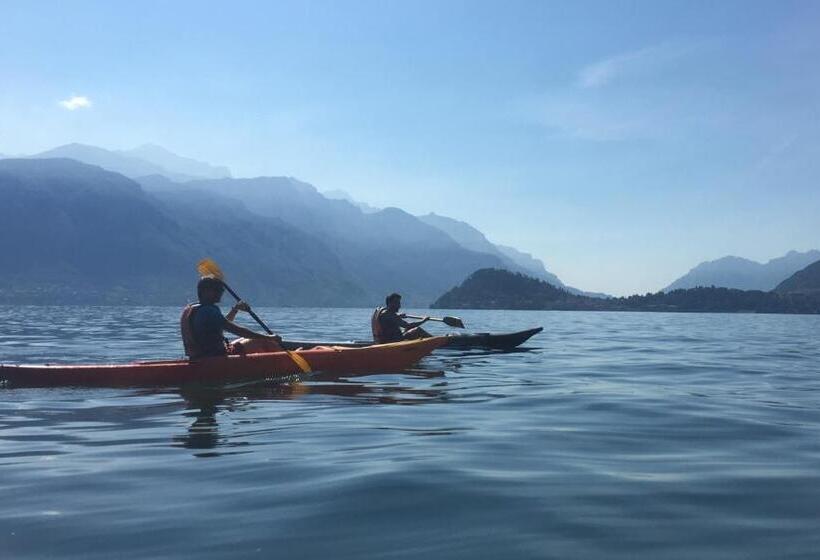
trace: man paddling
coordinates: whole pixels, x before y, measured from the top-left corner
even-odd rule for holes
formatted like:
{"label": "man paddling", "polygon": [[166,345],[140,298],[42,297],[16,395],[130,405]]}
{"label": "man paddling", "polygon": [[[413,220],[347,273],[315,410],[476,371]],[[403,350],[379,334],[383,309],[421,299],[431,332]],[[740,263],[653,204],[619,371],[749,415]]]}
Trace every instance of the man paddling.
{"label": "man paddling", "polygon": [[375,342],[380,344],[414,339],[430,337],[429,333],[422,329],[421,325],[428,321],[430,317],[425,317],[420,321],[411,324],[404,320],[405,315],[397,313],[401,306],[401,295],[397,293],[392,293],[385,298],[386,308],[376,308],[371,325]]}
{"label": "man paddling", "polygon": [[[192,359],[226,355],[230,352],[248,351],[248,345],[263,346],[269,351],[281,350],[278,344],[281,340],[281,336],[258,333],[233,322],[238,311],[250,311],[249,306],[240,300],[225,317],[218,306],[224,291],[224,286],[221,280],[212,276],[205,276],[197,283],[198,304],[185,306],[180,320],[182,335],[186,355]],[[243,338],[228,346],[224,338],[224,330]],[[254,339],[253,343],[245,339]]]}

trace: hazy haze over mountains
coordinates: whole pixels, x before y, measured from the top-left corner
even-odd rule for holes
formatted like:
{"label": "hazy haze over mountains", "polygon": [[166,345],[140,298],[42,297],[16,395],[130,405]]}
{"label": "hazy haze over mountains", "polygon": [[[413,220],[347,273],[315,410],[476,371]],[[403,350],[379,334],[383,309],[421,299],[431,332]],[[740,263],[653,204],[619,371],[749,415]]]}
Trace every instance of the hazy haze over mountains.
{"label": "hazy haze over mountains", "polygon": [[773,289],[781,282],[808,265],[820,259],[820,250],[811,250],[806,252],[791,251],[784,256],[772,259],[765,263],[734,256],[728,256],[713,261],[703,262],[665,288],[664,292],[682,288],[692,288],[700,286],[712,286],[752,290],[759,290],[768,291]]}
{"label": "hazy haze over mountains", "polygon": [[120,173],[130,178],[159,174],[177,181],[184,181],[200,178],[215,178],[230,177],[229,168],[222,166],[215,166],[189,158],[183,157],[154,144],[147,144],[128,150],[110,150],[94,146],[77,143],[63,145],[29,157],[36,158],[69,158]]}
{"label": "hazy haze over mountains", "polygon": [[325,191],[321,194],[330,199],[345,200],[356,206],[366,213],[371,213],[379,211],[381,209],[360,201],[355,200],[350,194],[345,191],[337,189]]}
{"label": "hazy haze over mountains", "polygon": [[[408,306],[425,307],[439,294],[479,268],[504,265],[497,256],[464,249],[446,234],[398,208],[388,208],[368,214],[345,200],[331,200],[321,195],[313,186],[289,177],[230,178],[176,182],[159,173],[132,180],[119,173],[65,158],[2,159],[0,189],[9,203],[3,210],[5,252],[0,273],[0,292],[6,301],[38,303],[174,303],[182,303],[192,297],[196,260],[208,255],[218,260],[234,280],[243,286],[243,294],[260,304],[284,305],[355,306],[379,305],[388,292],[402,291]],[[77,152],[99,158],[111,152],[81,147]],[[121,165],[120,154],[111,160]],[[143,165],[137,171],[154,168]]]}
{"label": "hazy haze over mountains", "polygon": [[185,175],[194,178],[223,178],[232,176],[227,166],[216,166],[190,158],[180,156],[160,146],[153,144],[145,144],[136,148],[118,151],[118,153],[137,158],[159,165],[173,173]]}
{"label": "hazy haze over mountains", "polygon": [[[195,199],[201,191],[222,199],[233,199],[242,202],[246,208],[258,215],[277,219],[318,240],[336,254],[350,275],[376,305],[388,292],[397,291],[404,293],[407,305],[426,306],[441,293],[481,266],[504,266],[496,255],[466,250],[444,233],[398,208],[387,208],[367,214],[346,200],[327,199],[313,186],[290,177],[262,177],[250,179],[227,179],[190,181],[182,184],[154,176],[139,179],[149,192],[165,193],[172,192],[183,198]],[[214,204],[211,211],[219,212],[219,204]]]}
{"label": "hazy haze over mountains", "polygon": [[[249,223],[261,219],[275,219],[279,225],[314,240],[331,253],[345,271],[340,278],[357,289],[347,291],[350,298],[333,300],[341,291],[330,297],[334,305],[345,305],[352,301],[371,301],[384,291],[404,290],[408,305],[424,306],[478,268],[495,267],[524,273],[575,293],[600,297],[604,295],[586,292],[567,286],[539,260],[514,248],[490,242],[484,234],[468,223],[434,213],[415,216],[397,208],[380,209],[357,201],[344,191],[319,192],[314,186],[291,177],[262,177],[247,179],[232,179],[227,168],[179,156],[159,146],[148,144],[129,150],[112,150],[76,143],[57,147],[30,158],[68,157],[134,178],[150,193],[150,198],[167,213],[169,205],[177,215],[190,215],[190,207],[214,211]],[[764,264],[737,257],[728,257],[700,264],[665,290],[711,285],[743,289],[771,290],[789,276],[820,257],[820,251],[793,252]],[[277,295],[277,301],[287,300],[287,293]],[[231,223],[221,222],[221,227],[231,229]]]}
{"label": "hazy haze over mountains", "polygon": [[[483,233],[468,223],[434,213],[416,216],[419,220],[444,232],[457,243],[468,250],[490,254],[499,257],[508,269],[515,271],[520,271],[549,282],[555,286],[564,287],[572,293],[583,293],[597,297],[604,297],[604,294],[592,294],[567,286],[554,274],[546,270],[543,262],[529,254],[519,251],[512,247],[494,244],[487,239]],[[332,190],[322,193],[328,198],[347,201],[356,206],[366,213],[374,213],[381,210],[363,202],[355,200],[349,193],[341,190]]]}
{"label": "hazy haze over mountains", "polygon": [[[78,160],[132,177],[159,200],[181,206],[185,200],[203,210],[209,207],[201,201],[208,200],[212,212],[221,212],[224,208],[276,219],[318,240],[344,262],[350,278],[372,299],[378,294],[397,290],[404,291],[406,304],[423,306],[476,269],[489,266],[502,267],[523,271],[563,287],[561,280],[544,269],[543,263],[509,247],[500,248],[486,240],[482,233],[466,223],[433,214],[417,217],[396,208],[379,209],[356,201],[342,191],[331,191],[323,195],[314,186],[290,177],[266,177],[239,179],[217,176],[229,170],[178,156],[158,146],[146,145],[133,150],[115,151],[79,144],[70,144],[33,156],[39,159],[54,155],[69,155]],[[209,179],[194,179],[190,173],[218,175]]]}
{"label": "hazy haze over mountains", "polygon": [[[120,174],[68,159],[0,159],[0,194],[9,204],[0,205],[0,221],[4,226],[4,235],[0,237],[0,299],[6,303],[89,303],[182,304],[195,298],[196,262],[205,255],[215,258],[248,296],[261,304],[284,305],[338,305],[347,301],[362,304],[369,300],[342,266],[335,254],[318,240],[278,220],[251,214],[240,204],[228,204],[207,199],[207,195],[176,197],[170,192],[160,196],[148,195],[138,183]],[[212,211],[214,203],[219,203],[219,212]]]}

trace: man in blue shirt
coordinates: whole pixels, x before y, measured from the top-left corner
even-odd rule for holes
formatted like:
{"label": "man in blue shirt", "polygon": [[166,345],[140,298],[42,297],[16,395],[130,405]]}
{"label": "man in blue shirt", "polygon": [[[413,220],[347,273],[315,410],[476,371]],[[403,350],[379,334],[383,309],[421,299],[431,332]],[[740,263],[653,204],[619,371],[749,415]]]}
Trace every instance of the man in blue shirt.
{"label": "man in blue shirt", "polygon": [[430,317],[425,317],[420,321],[412,323],[405,321],[405,315],[398,313],[401,306],[401,295],[397,293],[391,293],[385,300],[386,308],[377,308],[372,322],[374,341],[380,344],[420,338],[426,338],[431,336],[428,332],[421,328],[421,325],[428,321]]}
{"label": "man in blue shirt", "polygon": [[199,304],[186,306],[181,318],[181,330],[186,353],[192,359],[227,355],[229,350],[224,339],[224,331],[249,339],[262,339],[266,342],[279,343],[282,337],[276,335],[267,335],[250,330],[233,322],[238,311],[249,311],[249,306],[243,302],[238,302],[225,317],[217,305],[220,301],[225,289],[222,283],[218,278],[208,276],[201,279],[197,286]]}

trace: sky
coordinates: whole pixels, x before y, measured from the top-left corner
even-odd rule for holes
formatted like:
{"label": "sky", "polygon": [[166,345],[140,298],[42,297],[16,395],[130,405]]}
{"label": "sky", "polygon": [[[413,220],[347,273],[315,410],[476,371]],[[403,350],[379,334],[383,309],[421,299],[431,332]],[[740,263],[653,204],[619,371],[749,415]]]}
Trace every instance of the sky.
{"label": "sky", "polygon": [[235,176],[286,175],[311,183],[323,191],[340,189],[373,206],[396,206],[416,214],[434,212],[469,222],[492,240],[533,254],[566,283],[582,289],[619,295],[658,291],[702,261],[733,255],[764,261],[794,250],[820,249],[820,2],[756,1],[503,1],[148,2],[0,0],[0,154],[31,154],[74,141],[119,150],[153,142],[182,155],[230,167]]}

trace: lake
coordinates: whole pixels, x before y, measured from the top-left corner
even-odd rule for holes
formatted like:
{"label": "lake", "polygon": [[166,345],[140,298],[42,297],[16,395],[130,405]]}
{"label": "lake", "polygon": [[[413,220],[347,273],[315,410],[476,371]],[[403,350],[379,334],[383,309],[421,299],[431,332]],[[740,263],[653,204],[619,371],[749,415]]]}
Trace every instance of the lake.
{"label": "lake", "polygon": [[[457,311],[471,330],[501,332],[543,325],[546,329],[515,353],[438,351],[405,373],[361,376],[318,376],[232,388],[82,389],[0,389],[0,558],[23,558],[457,558],[472,559],[601,558],[727,559],[817,558],[820,539],[820,316],[493,311]],[[0,307],[0,363],[127,361],[181,356],[177,326],[179,309],[156,307]],[[370,309],[258,309],[258,313],[288,339],[368,339]],[[447,327],[432,325],[429,330],[443,334]]]}

